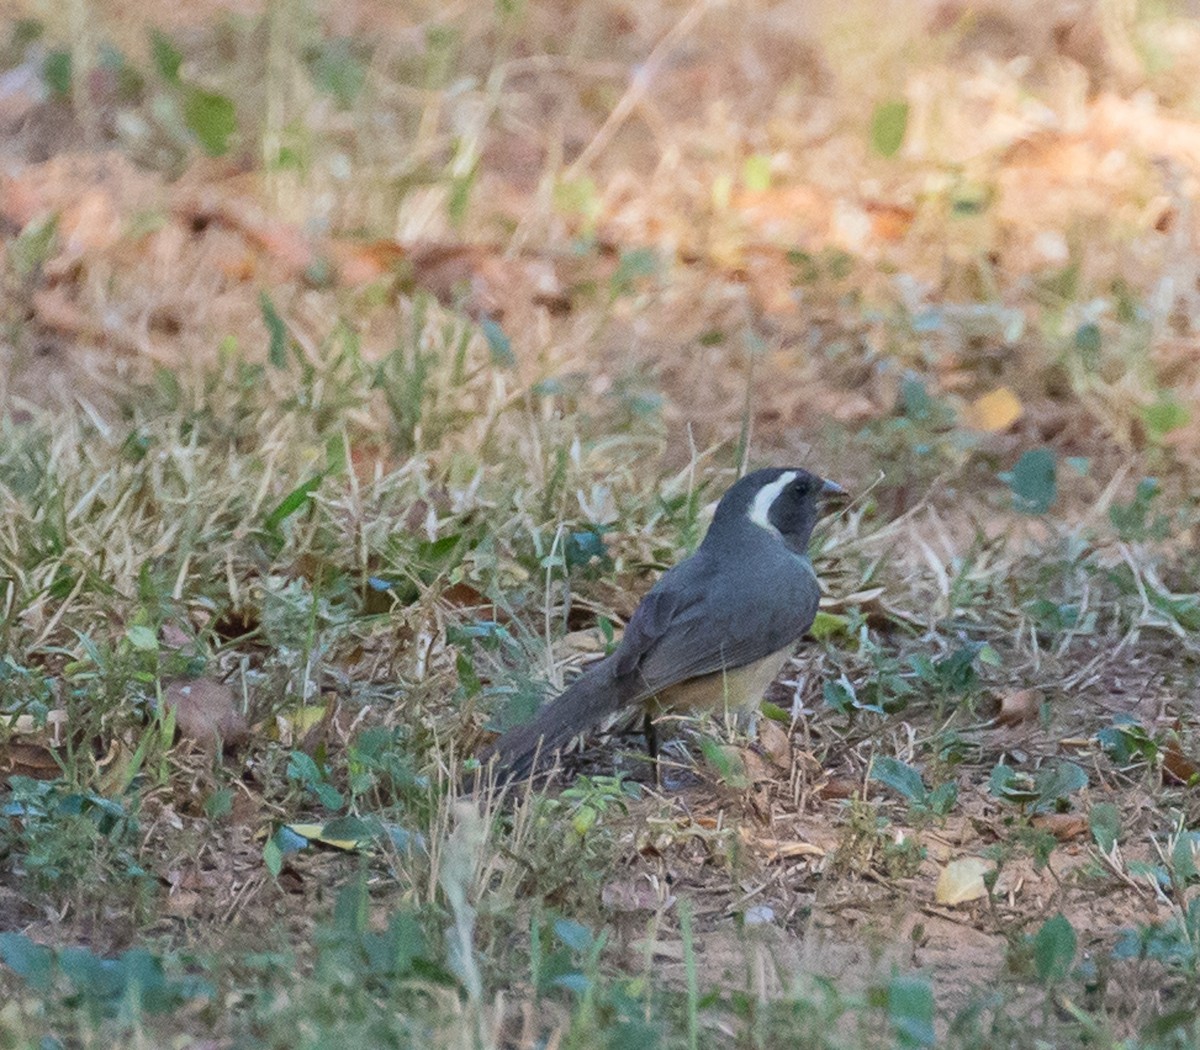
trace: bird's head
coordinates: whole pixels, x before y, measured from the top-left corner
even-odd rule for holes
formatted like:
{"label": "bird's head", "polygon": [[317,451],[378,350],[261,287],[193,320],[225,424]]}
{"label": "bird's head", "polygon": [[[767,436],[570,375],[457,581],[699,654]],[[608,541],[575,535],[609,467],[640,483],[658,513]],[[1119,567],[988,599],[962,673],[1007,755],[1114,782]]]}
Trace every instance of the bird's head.
{"label": "bird's head", "polygon": [[743,528],[748,524],[776,534],[788,548],[799,554],[805,554],[812,532],[821,513],[821,505],[825,499],[846,497],[845,491],[838,485],[800,468],[766,468],[748,474],[732,486],[721,499],[716,510],[710,532],[721,536],[729,530]]}

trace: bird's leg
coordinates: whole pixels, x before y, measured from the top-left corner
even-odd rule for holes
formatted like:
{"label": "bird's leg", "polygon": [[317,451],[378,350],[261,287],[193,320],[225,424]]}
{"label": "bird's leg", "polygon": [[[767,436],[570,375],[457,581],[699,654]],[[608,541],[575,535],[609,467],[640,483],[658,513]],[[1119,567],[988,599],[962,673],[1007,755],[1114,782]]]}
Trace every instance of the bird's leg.
{"label": "bird's leg", "polygon": [[643,730],[647,751],[654,767],[656,783],[661,787],[661,773],[659,765],[659,746],[657,728],[651,711],[648,707],[644,715]]}
{"label": "bird's leg", "polygon": [[750,743],[758,743],[758,725],[761,712],[761,706],[756,705],[751,708],[741,712],[738,718],[739,726],[745,733]]}

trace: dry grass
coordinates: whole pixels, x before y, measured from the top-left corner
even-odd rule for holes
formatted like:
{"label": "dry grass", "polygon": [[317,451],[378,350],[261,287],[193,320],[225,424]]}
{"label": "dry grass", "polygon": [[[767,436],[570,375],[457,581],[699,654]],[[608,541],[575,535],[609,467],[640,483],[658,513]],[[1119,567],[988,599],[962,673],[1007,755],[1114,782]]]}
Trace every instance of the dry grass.
{"label": "dry grass", "polygon": [[[40,972],[26,940],[5,939],[0,1045],[24,1046],[52,1031],[67,1045],[392,1046],[1181,1046],[1196,1041],[1195,687],[1200,575],[1194,554],[1196,97],[1185,68],[1199,46],[1194,21],[1176,12],[1114,3],[1033,13],[1024,5],[640,5],[597,0],[519,8],[274,5],[260,16],[72,7],[95,31],[83,35],[45,12],[45,49],[71,44],[74,100],[30,102],[2,178],[5,414],[0,444],[0,751],[0,927],[45,944],[86,948]],[[573,753],[549,789],[475,790],[472,753],[613,636],[654,574],[696,544],[712,501],[746,462],[805,462],[853,487],[858,499],[815,539],[825,614],[776,687],[756,746],[714,725],[681,724],[662,790],[614,725]],[[174,88],[152,72],[144,25],[174,32],[184,80],[228,95],[239,108],[231,161],[199,161]],[[999,473],[1040,445],[1057,454],[1057,500],[1048,514],[1019,514]],[[963,856],[984,858],[994,880],[974,903],[938,900],[938,875]],[[147,83],[131,100],[78,87],[107,84],[101,37],[116,42]],[[884,157],[869,130],[880,105],[908,103],[903,148]],[[167,961],[167,975],[113,962],[106,986],[86,966],[142,945]],[[1052,940],[1061,914],[1079,942],[1065,965]],[[204,676],[185,711],[173,682]]]}

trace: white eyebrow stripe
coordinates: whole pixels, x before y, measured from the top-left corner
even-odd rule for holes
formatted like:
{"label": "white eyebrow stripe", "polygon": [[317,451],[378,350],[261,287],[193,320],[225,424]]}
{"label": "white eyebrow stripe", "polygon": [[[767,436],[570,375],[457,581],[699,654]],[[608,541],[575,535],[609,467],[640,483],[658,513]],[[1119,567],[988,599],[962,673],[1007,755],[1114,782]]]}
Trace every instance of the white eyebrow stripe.
{"label": "white eyebrow stripe", "polygon": [[798,471],[787,471],[774,481],[762,487],[751,502],[748,512],[748,516],[751,522],[778,535],[778,531],[769,519],[770,508],[780,494],[798,475]]}

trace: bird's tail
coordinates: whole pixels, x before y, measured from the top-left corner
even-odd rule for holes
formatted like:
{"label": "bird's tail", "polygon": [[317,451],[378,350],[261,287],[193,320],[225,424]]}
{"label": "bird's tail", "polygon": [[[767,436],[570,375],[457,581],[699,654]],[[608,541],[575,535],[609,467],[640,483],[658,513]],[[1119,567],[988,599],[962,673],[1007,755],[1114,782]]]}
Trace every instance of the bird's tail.
{"label": "bird's tail", "polygon": [[609,656],[593,664],[561,694],[541,709],[531,722],[507,730],[480,758],[485,765],[495,758],[497,777],[503,780],[526,778],[537,766],[548,760],[574,736],[590,728],[636,699],[636,695],[631,695],[628,680],[617,677],[615,656]]}

